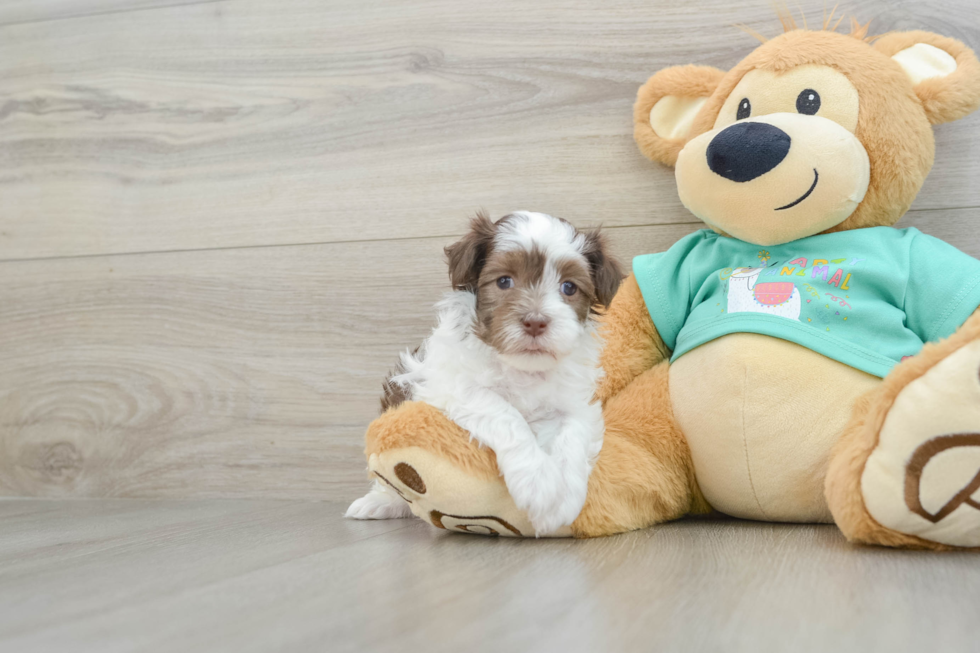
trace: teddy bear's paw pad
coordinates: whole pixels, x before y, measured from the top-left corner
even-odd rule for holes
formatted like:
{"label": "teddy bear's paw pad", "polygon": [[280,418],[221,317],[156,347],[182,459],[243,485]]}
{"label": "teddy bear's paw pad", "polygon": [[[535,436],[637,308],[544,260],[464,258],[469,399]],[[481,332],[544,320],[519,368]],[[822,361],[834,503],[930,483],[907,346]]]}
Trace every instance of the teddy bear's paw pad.
{"label": "teddy bear's paw pad", "polygon": [[900,392],[886,418],[876,448],[867,460],[861,481],[865,504],[871,516],[886,528],[952,546],[980,547],[980,342],[974,342],[956,351]]}
{"label": "teddy bear's paw pad", "polygon": [[449,515],[433,509],[430,513],[430,520],[432,524],[440,528],[475,534],[485,535],[493,537],[502,536],[520,537],[526,535],[504,519],[493,516],[479,516]]}
{"label": "teddy bear's paw pad", "polygon": [[[501,477],[475,471],[467,471],[444,458],[420,447],[406,447],[386,450],[369,457],[369,470],[383,483],[401,496],[407,503],[412,513],[438,528],[463,533],[511,537],[534,536],[534,531],[525,513],[516,507]],[[565,527],[551,535],[560,537],[572,535],[570,527]]]}

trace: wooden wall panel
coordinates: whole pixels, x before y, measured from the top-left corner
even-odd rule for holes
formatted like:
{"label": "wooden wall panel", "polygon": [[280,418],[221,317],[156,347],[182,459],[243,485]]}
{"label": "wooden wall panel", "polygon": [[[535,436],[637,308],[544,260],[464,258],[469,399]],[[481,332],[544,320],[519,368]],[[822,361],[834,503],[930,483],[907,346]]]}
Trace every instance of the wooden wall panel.
{"label": "wooden wall panel", "polygon": [[[662,2],[487,2],[371,0],[230,0],[226,2],[170,6],[0,27],[0,259],[342,241],[458,234],[459,216],[482,207],[498,213],[529,206],[582,222],[599,219],[613,226],[676,223],[692,219],[678,201],[671,171],[644,160],[632,143],[631,106],[638,86],[661,67],[691,62],[730,67],[757,45],[735,22],[774,36],[780,30],[770,3],[699,2],[694,5]],[[975,139],[980,115],[937,129],[940,157],[916,208],[980,207],[980,168]],[[980,47],[980,4],[967,0],[933,3],[870,0],[852,9],[877,30],[931,28]],[[798,4],[812,22],[818,22],[826,2],[809,0]]]}
{"label": "wooden wall panel", "polygon": [[[689,62],[729,66],[754,46],[734,22],[774,35],[778,24],[768,4],[740,5],[714,0],[690,6],[617,0],[610,2],[405,3],[394,0],[165,2],[154,0],[13,1],[0,6],[0,496],[35,496],[352,498],[363,486],[361,436],[377,410],[378,384],[401,349],[417,344],[433,323],[432,304],[447,287],[441,249],[465,229],[465,217],[481,206],[498,215],[517,207],[549,211],[583,225],[604,222],[621,258],[663,249],[701,225],[679,204],[671,172],[643,160],[631,141],[630,106],[638,84],[661,66]],[[918,226],[980,257],[979,116],[937,128],[937,165],[903,226]],[[980,46],[980,5],[964,0],[932,3],[872,0],[858,9],[875,31],[926,27]],[[806,0],[801,7],[815,21],[824,4]]]}

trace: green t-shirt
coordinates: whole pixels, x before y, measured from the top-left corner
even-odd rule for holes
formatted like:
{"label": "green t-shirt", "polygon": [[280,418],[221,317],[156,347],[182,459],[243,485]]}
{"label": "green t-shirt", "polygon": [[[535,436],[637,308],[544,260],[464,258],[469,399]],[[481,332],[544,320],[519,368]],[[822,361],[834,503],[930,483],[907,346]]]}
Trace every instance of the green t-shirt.
{"label": "green t-shirt", "polygon": [[665,252],[635,257],[632,267],[652,319],[666,346],[673,351],[672,361],[700,345],[732,333],[758,333],[790,341],[863,371],[883,378],[901,359],[918,354],[924,343],[948,337],[980,306],[980,262],[942,241],[910,228],[875,227],[814,236],[771,247],[760,247],[704,229],[689,235]]}

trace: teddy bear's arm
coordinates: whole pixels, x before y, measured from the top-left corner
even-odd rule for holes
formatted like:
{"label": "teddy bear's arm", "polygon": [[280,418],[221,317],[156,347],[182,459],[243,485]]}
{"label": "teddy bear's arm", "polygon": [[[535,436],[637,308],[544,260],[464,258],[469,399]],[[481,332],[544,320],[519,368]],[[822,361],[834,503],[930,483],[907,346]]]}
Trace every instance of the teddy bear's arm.
{"label": "teddy bear's arm", "polygon": [[617,394],[638,376],[658,363],[669,358],[670,353],[660,336],[650,316],[635,277],[631,274],[623,283],[601,319],[600,333],[604,341],[604,348],[600,360],[605,374],[597,390],[597,396],[603,404]]}

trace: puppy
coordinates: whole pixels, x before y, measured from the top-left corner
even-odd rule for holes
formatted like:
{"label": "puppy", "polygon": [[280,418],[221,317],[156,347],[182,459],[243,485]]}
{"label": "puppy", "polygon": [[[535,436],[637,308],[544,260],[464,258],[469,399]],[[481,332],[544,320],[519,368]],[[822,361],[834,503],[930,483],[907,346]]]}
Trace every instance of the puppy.
{"label": "puppy", "polygon": [[[438,408],[480,443],[494,450],[499,470],[516,505],[526,512],[538,536],[549,533],[574,521],[585,502],[588,476],[601,448],[604,428],[601,406],[594,401],[595,386],[602,373],[598,361],[601,346],[594,319],[599,307],[608,305],[622,280],[621,268],[608,254],[600,231],[580,232],[565,220],[539,213],[517,212],[493,222],[481,213],[471,223],[469,233],[446,250],[453,289],[437,304],[438,324],[431,335],[415,352],[403,354],[395,373],[386,380],[382,402],[383,411],[406,400],[423,401]],[[405,517],[411,514],[407,504],[376,481],[373,490],[350,506],[346,516],[360,519]]]}

